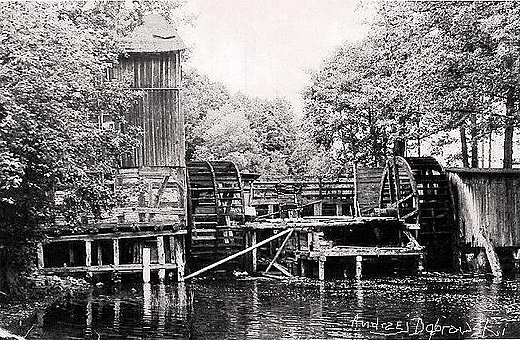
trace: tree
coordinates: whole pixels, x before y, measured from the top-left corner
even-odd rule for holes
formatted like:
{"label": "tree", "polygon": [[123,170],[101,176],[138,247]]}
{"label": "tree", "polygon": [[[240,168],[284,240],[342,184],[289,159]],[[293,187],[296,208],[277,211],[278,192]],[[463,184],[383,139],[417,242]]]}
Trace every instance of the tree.
{"label": "tree", "polygon": [[316,142],[327,149],[337,149],[340,156],[345,162],[352,161],[370,165],[378,165],[383,161],[390,147],[391,139],[395,139],[398,128],[396,124],[399,119],[393,106],[398,97],[391,79],[393,72],[381,50],[377,48],[372,40],[365,40],[355,44],[346,43],[335,51],[332,56],[325,61],[321,69],[314,74],[312,85],[308,87],[304,93],[306,118],[312,123],[312,135]]}
{"label": "tree", "polygon": [[[209,112],[192,131],[193,136],[187,140],[198,138],[194,148],[193,157],[201,159],[222,159],[231,160],[237,163],[240,169],[259,173],[265,175],[289,175],[289,159],[294,141],[294,127],[290,105],[285,99],[277,98],[270,100],[258,98],[251,98],[243,94],[239,93],[230,97],[228,101],[218,109]],[[205,101],[206,104],[212,101]]]}
{"label": "tree", "polygon": [[[312,133],[315,140],[328,149],[343,148],[343,157],[347,160],[375,165],[387,154],[402,154],[407,138],[419,139],[458,129],[461,137],[461,156],[464,166],[469,166],[468,154],[471,150],[471,166],[478,166],[478,143],[486,134],[501,127],[505,129],[504,166],[511,166],[513,128],[518,124],[517,99],[519,73],[517,48],[518,12],[516,3],[437,2],[383,2],[377,4],[376,16],[368,36],[356,44],[347,43],[340,47],[315,74],[312,85],[305,91],[306,115],[313,123]],[[507,107],[504,115],[497,111],[497,102]]]}
{"label": "tree", "polygon": [[[80,215],[87,213],[99,218],[103,212],[115,205],[115,199],[104,181],[103,174],[112,172],[121,157],[135,146],[138,131],[126,123],[124,116],[137,98],[138,93],[128,90],[128,83],[105,79],[106,69],[115,63],[122,49],[118,44],[116,28],[128,19],[119,3],[100,3],[88,9],[79,3],[24,3],[1,3],[0,8],[1,34],[0,67],[0,181],[0,291],[17,294],[19,273],[31,267],[33,260],[34,243],[48,228],[55,227],[54,219],[59,213],[66,217],[65,229],[82,228],[78,223]],[[124,129],[120,130],[103,129],[98,118],[102,115],[108,115]],[[60,200],[54,200],[54,194],[59,189],[63,194]],[[99,11],[99,6],[109,6],[114,11]]]}
{"label": "tree", "polygon": [[210,111],[195,130],[195,133],[200,137],[202,141],[195,151],[195,158],[199,159],[214,160],[229,160],[235,162],[240,169],[257,169],[258,163],[256,156],[259,152],[258,145],[246,114],[243,110],[236,110],[229,103],[217,110]]}
{"label": "tree", "polygon": [[228,89],[221,83],[211,81],[208,77],[199,73],[194,68],[189,68],[183,72],[182,106],[185,118],[186,152],[186,161],[193,160],[195,151],[198,147],[202,147],[203,139],[199,133],[204,133],[197,128],[210,111],[217,110],[230,100],[230,95]]}

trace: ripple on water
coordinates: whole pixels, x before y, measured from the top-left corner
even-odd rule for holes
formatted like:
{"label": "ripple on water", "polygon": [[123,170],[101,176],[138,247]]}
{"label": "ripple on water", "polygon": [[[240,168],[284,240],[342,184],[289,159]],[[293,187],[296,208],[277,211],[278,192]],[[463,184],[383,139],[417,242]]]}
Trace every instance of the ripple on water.
{"label": "ripple on water", "polygon": [[[71,300],[53,307],[32,321],[35,325],[28,338],[49,339],[101,338],[170,339],[329,339],[381,338],[382,323],[411,323],[421,321],[426,325],[437,321],[441,324],[462,327],[467,323],[487,337],[491,337],[492,333],[485,333],[484,324],[488,324],[491,331],[504,331],[504,337],[514,338],[520,336],[520,300],[519,283],[514,281],[495,284],[479,279],[450,275],[430,275],[423,277],[397,277],[370,279],[359,281],[351,280],[320,282],[308,279],[279,281],[254,280],[242,281],[204,281],[178,286],[142,286],[116,294],[102,294],[94,292],[88,296]],[[430,335],[424,332],[417,335],[403,333],[393,338],[428,339]],[[433,338],[443,338],[439,333]]]}

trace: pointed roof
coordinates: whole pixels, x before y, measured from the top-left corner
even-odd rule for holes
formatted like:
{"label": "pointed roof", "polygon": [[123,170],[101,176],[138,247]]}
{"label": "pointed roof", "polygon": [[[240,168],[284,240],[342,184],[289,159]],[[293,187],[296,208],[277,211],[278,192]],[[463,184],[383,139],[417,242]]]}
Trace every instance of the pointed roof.
{"label": "pointed roof", "polygon": [[151,14],[144,17],[143,18],[144,23],[138,27],[128,36],[123,39],[125,49],[129,52],[166,52],[180,50],[184,50],[186,47],[178,34],[176,29],[168,23],[164,17],[158,14]]}

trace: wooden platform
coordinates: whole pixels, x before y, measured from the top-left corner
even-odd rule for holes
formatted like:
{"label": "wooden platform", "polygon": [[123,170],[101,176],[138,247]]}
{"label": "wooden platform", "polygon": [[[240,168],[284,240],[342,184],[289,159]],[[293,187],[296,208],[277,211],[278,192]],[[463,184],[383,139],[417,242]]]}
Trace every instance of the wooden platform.
{"label": "wooden platform", "polygon": [[340,257],[363,256],[419,256],[423,254],[423,250],[421,249],[406,247],[372,247],[340,246],[314,251],[302,252],[298,254],[301,258],[317,260],[321,257]]}
{"label": "wooden platform", "polygon": [[84,273],[88,276],[104,273],[124,274],[129,273],[142,273],[144,282],[150,282],[150,272],[157,272],[160,281],[164,281],[166,277],[166,271],[175,271],[177,280],[183,282],[185,262],[184,238],[187,233],[185,229],[117,231],[109,232],[104,228],[104,232],[90,233],[72,234],[49,238],[38,245],[38,267],[40,272],[46,274],[61,274]]}
{"label": "wooden platform", "polygon": [[[263,239],[272,235],[290,232],[283,238],[279,238],[278,247],[275,252],[275,245],[252,250],[249,258],[251,271],[257,271],[259,266],[259,257],[271,258],[269,265],[263,274],[268,274],[269,268],[274,268],[286,276],[298,275],[303,276],[316,275],[321,280],[325,279],[325,264],[328,259],[349,258],[355,258],[356,264],[355,276],[361,278],[363,260],[368,257],[375,258],[377,262],[381,257],[402,258],[415,258],[418,271],[422,271],[422,262],[424,255],[424,249],[417,241],[414,236],[420,228],[418,224],[407,224],[395,217],[358,217],[336,216],[315,216],[306,218],[290,219],[270,219],[246,223],[245,227],[247,231],[247,246],[252,247]],[[374,239],[381,239],[381,244],[372,245],[374,237],[373,232],[378,236]],[[355,244],[360,240],[366,244]],[[353,229],[356,233],[352,234]]]}

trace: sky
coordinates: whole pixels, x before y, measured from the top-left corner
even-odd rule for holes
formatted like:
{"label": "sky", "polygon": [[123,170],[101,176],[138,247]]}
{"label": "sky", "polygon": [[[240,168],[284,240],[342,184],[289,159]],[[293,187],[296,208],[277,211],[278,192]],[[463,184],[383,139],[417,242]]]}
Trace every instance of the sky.
{"label": "sky", "polygon": [[233,92],[239,91],[251,96],[271,98],[276,97],[285,97],[291,102],[297,115],[301,113],[302,105],[301,92],[310,81],[309,71],[318,69],[322,61],[334,51],[335,47],[348,40],[353,41],[360,39],[366,34],[367,26],[363,24],[367,15],[357,0],[188,0],[186,10],[198,15],[194,27],[180,27],[179,31],[182,38],[192,51],[186,66],[195,67],[199,72],[208,75],[212,80],[222,82]]}

